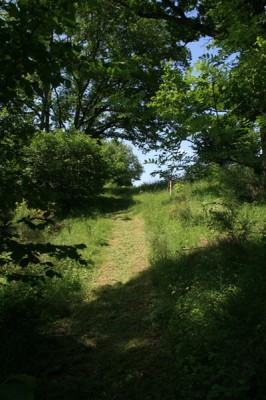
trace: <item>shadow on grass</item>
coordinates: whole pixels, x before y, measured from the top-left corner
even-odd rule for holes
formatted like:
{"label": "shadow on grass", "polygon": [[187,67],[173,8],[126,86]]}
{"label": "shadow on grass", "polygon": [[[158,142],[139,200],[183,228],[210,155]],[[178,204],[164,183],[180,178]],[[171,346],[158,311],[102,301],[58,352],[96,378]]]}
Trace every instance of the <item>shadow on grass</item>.
{"label": "shadow on grass", "polygon": [[[51,367],[55,359],[59,360],[60,367],[56,379],[51,381],[51,377],[42,374],[43,382],[50,381],[52,386],[42,398],[87,399],[97,400],[104,399],[170,399],[173,393],[168,380],[170,362],[168,351],[162,343],[161,337],[163,333],[152,327],[149,317],[153,309],[156,297],[156,293],[150,281],[150,273],[144,273],[126,284],[106,285],[95,292],[96,298],[95,300],[80,307],[75,317],[71,322],[72,339],[77,336],[76,346],[72,340],[72,349],[68,353],[63,340],[57,339],[52,358],[46,363]],[[56,397],[51,397],[51,393],[57,393]],[[64,362],[60,355],[64,354]],[[54,359],[55,354],[59,356]],[[48,337],[48,342],[52,339]]]}
{"label": "shadow on grass", "polygon": [[64,219],[70,216],[76,218],[83,217],[87,217],[91,218],[95,217],[100,214],[108,214],[120,212],[125,212],[137,202],[132,198],[137,188],[131,187],[125,188],[108,188],[104,190],[103,194],[96,197],[89,198],[81,204],[77,202],[75,205],[67,206],[60,211],[59,219]]}
{"label": "shadow on grass", "polygon": [[136,188],[135,188],[137,193],[144,192],[157,192],[162,190],[166,190],[167,191],[168,186],[168,182],[166,181],[156,181],[158,182],[150,183],[145,183],[140,186]]}
{"label": "shadow on grass", "polygon": [[[61,274],[56,270],[53,259],[60,260],[72,260],[84,266],[93,265],[92,261],[83,259],[79,251],[87,247],[85,244],[80,244],[68,246],[66,245],[56,245],[49,243],[25,243],[17,241],[11,237],[4,236],[0,245],[0,252],[5,252],[8,256],[8,260],[4,257],[0,261],[0,278],[2,274],[9,281],[20,281],[34,285],[38,284],[39,281],[45,281],[46,277],[52,278],[56,277],[60,278]],[[49,256],[49,260],[43,261],[42,258]]]}
{"label": "shadow on grass", "polygon": [[222,191],[220,186],[219,185],[214,183],[212,184],[209,183],[208,185],[202,187],[198,187],[193,190],[191,194],[193,196],[197,196],[201,198],[205,198],[204,197],[208,198],[208,196],[211,197],[219,197],[222,195]]}
{"label": "shadow on grass", "polygon": [[[94,293],[95,299],[80,304],[68,318],[63,316],[47,327],[44,320],[37,328],[23,320],[24,316],[13,321],[15,337],[19,336],[22,341],[17,347],[22,354],[12,354],[13,359],[9,361],[9,373],[23,372],[37,376],[39,383],[37,399],[118,400],[160,400],[211,399],[260,400],[266,398],[266,364],[266,299],[265,242],[232,243],[223,241],[211,247],[199,249],[179,255],[176,259],[166,258],[155,261],[150,270],[141,273],[127,283],[103,286]],[[18,327],[22,318],[28,336]]]}
{"label": "shadow on grass", "polygon": [[166,322],[169,332],[169,337],[175,357],[175,370],[178,377],[177,391],[179,399],[240,399],[265,399],[266,385],[265,381],[266,371],[266,274],[265,267],[266,245],[264,241],[237,242],[233,241],[222,241],[214,245],[201,249],[196,249],[180,256],[178,262],[170,259],[162,259],[154,265],[154,282],[161,290],[158,312],[154,314],[154,321],[160,325]]}

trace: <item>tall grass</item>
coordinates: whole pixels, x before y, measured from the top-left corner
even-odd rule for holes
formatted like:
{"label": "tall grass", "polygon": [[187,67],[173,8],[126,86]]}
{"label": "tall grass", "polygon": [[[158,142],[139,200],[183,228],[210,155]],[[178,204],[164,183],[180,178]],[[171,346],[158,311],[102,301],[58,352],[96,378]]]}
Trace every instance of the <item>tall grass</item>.
{"label": "tall grass", "polygon": [[266,281],[265,258],[266,253],[265,236],[265,205],[261,203],[240,203],[233,193],[224,192],[218,182],[209,179],[204,181],[177,184],[171,197],[167,192],[141,193],[142,212],[146,221],[147,235],[149,239],[153,281],[159,294],[150,317],[151,324],[160,332],[165,332],[166,347],[172,363],[169,379],[174,391],[173,399],[235,399],[240,400],[265,399],[266,353]]}

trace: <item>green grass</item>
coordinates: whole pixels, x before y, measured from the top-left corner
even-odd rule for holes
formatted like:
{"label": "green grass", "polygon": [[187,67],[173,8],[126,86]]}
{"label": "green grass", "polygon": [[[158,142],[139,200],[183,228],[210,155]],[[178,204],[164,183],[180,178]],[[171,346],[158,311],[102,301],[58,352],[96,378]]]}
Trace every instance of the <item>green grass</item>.
{"label": "green grass", "polygon": [[265,391],[266,321],[266,304],[265,300],[266,282],[265,259],[266,252],[265,239],[265,205],[261,204],[239,203],[231,197],[224,197],[219,187],[212,182],[202,181],[194,184],[179,184],[171,197],[166,193],[142,193],[142,208],[151,249],[150,254],[152,267],[151,275],[159,294],[150,317],[151,324],[161,332],[165,331],[166,346],[171,355],[172,369],[168,374],[174,388],[175,399],[266,399]]}
{"label": "green grass", "polygon": [[[37,379],[36,398],[41,399],[142,400],[183,400],[187,399],[234,400],[257,400],[266,399],[265,381],[266,337],[265,205],[261,202],[243,203],[223,192],[221,185],[214,180],[178,184],[171,197],[161,186],[109,191],[82,210],[74,210],[56,220],[56,224],[34,233],[22,224],[18,231],[25,243],[49,244],[58,256],[45,253],[46,247],[42,247],[41,260],[53,262],[55,270],[63,277],[46,278],[37,285],[18,282],[7,283],[3,276],[0,287],[1,333],[1,381],[13,374],[30,374]],[[6,264],[10,268],[18,268],[7,253]],[[23,205],[17,212],[16,219],[22,218],[26,213]],[[28,267],[29,272],[41,267],[32,265]]]}
{"label": "green grass", "polygon": [[[15,240],[19,240],[20,246],[15,248],[15,252],[8,251],[2,261],[6,264],[1,268],[9,274],[14,274],[24,277],[40,276],[42,278],[31,284],[20,280],[8,282],[6,273],[0,276],[0,313],[1,325],[5,327],[1,331],[1,342],[3,350],[0,357],[1,364],[0,375],[2,380],[11,375],[19,373],[29,373],[33,375],[41,368],[41,364],[37,366],[35,362],[39,357],[39,350],[45,353],[45,348],[41,344],[43,334],[51,329],[56,332],[67,331],[71,316],[75,310],[82,302],[93,272],[100,265],[102,248],[106,245],[113,224],[112,220],[106,218],[100,209],[89,207],[81,213],[73,212],[62,220],[62,218],[54,218],[55,224],[50,224],[43,230],[31,230],[24,223],[19,223],[16,233]],[[23,268],[16,262],[23,254],[23,250],[26,255],[28,251],[33,251],[42,263],[36,265],[31,263]],[[25,204],[21,204],[18,209],[13,221],[19,220],[26,215],[40,215],[40,210],[27,210]],[[47,268],[58,274],[51,278],[44,275]]]}

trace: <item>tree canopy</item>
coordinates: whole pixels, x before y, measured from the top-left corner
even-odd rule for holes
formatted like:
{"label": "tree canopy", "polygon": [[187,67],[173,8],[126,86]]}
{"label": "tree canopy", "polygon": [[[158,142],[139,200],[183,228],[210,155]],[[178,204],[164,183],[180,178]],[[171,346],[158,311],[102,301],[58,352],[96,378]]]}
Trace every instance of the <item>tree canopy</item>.
{"label": "tree canopy", "polygon": [[[0,180],[6,189],[1,189],[4,196],[12,182],[19,192],[22,148],[28,146],[34,133],[42,131],[51,132],[65,131],[82,132],[100,142],[106,139],[126,139],[145,149],[160,149],[164,152],[171,151],[181,157],[177,152],[182,140],[191,140],[197,155],[203,162],[217,162],[221,164],[230,161],[250,166],[258,172],[266,173],[265,94],[263,87],[265,76],[265,9],[263,0],[227,0],[223,2],[206,0],[142,0],[86,0],[71,2],[60,0],[55,3],[50,0],[0,0],[0,38],[1,42],[0,89],[0,135],[2,146]],[[190,53],[186,44],[207,36],[218,53],[215,58],[203,60],[195,73],[189,69]]]}
{"label": "tree canopy", "polygon": [[233,162],[248,166],[258,171],[263,169],[263,159],[265,155],[260,153],[262,148],[261,143],[261,128],[258,122],[258,110],[252,118],[252,97],[249,98],[250,106],[246,112],[240,112],[242,102],[240,96],[235,98],[235,74],[240,73],[240,67],[225,63],[218,57],[206,58],[197,63],[195,69],[189,69],[183,74],[169,64],[165,69],[164,81],[156,95],[151,103],[151,107],[156,109],[165,120],[166,118],[175,131],[165,132],[165,138],[164,145],[170,152],[180,147],[183,140],[189,140],[192,144],[192,148],[201,161],[207,163],[214,162],[223,165],[229,162]]}
{"label": "tree canopy", "polygon": [[91,2],[86,1],[66,7],[63,1],[54,6],[48,0],[40,3],[27,1],[3,2],[2,23],[1,35],[6,45],[2,50],[5,62],[1,67],[0,75],[5,89],[0,98],[10,107],[16,104],[22,114],[31,115],[31,122],[36,128],[48,131],[58,128],[67,129],[71,126],[94,137],[120,137],[140,144],[154,142],[159,134],[162,124],[146,106],[151,97],[157,89],[162,71],[161,60],[174,59],[180,65],[186,65],[187,50],[172,35],[164,21],[147,20],[128,10],[114,5],[107,1]]}
{"label": "tree canopy", "polygon": [[[216,57],[205,57],[193,70],[189,69],[185,71],[171,63],[165,67],[165,73],[159,90],[151,103],[151,108],[156,109],[160,116],[168,121],[169,130],[165,130],[164,146],[170,153],[174,151],[176,155],[176,166],[180,160],[180,155],[176,151],[183,140],[190,140],[197,156],[204,162],[209,162],[213,161],[222,164],[229,162],[234,162],[251,167],[266,176],[265,119],[266,101],[263,81],[265,80],[265,15],[263,2],[241,1],[226,2],[203,2],[190,4],[195,19],[199,18],[204,8],[202,23],[209,25],[207,21],[212,21],[214,30],[208,34],[213,40],[211,45],[216,51]],[[162,2],[157,7],[161,8],[161,13],[169,12],[171,8],[170,4],[180,6],[183,2]],[[159,158],[159,162],[164,163],[168,156]],[[171,20],[175,19],[173,14]]]}

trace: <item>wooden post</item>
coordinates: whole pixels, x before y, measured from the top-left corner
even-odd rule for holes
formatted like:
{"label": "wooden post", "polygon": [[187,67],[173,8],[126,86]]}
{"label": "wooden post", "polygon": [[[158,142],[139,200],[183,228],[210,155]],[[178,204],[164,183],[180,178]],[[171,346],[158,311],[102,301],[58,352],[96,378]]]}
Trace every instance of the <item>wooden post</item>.
{"label": "wooden post", "polygon": [[172,179],[169,179],[168,184],[168,190],[170,195],[172,195],[172,191],[174,182]]}

